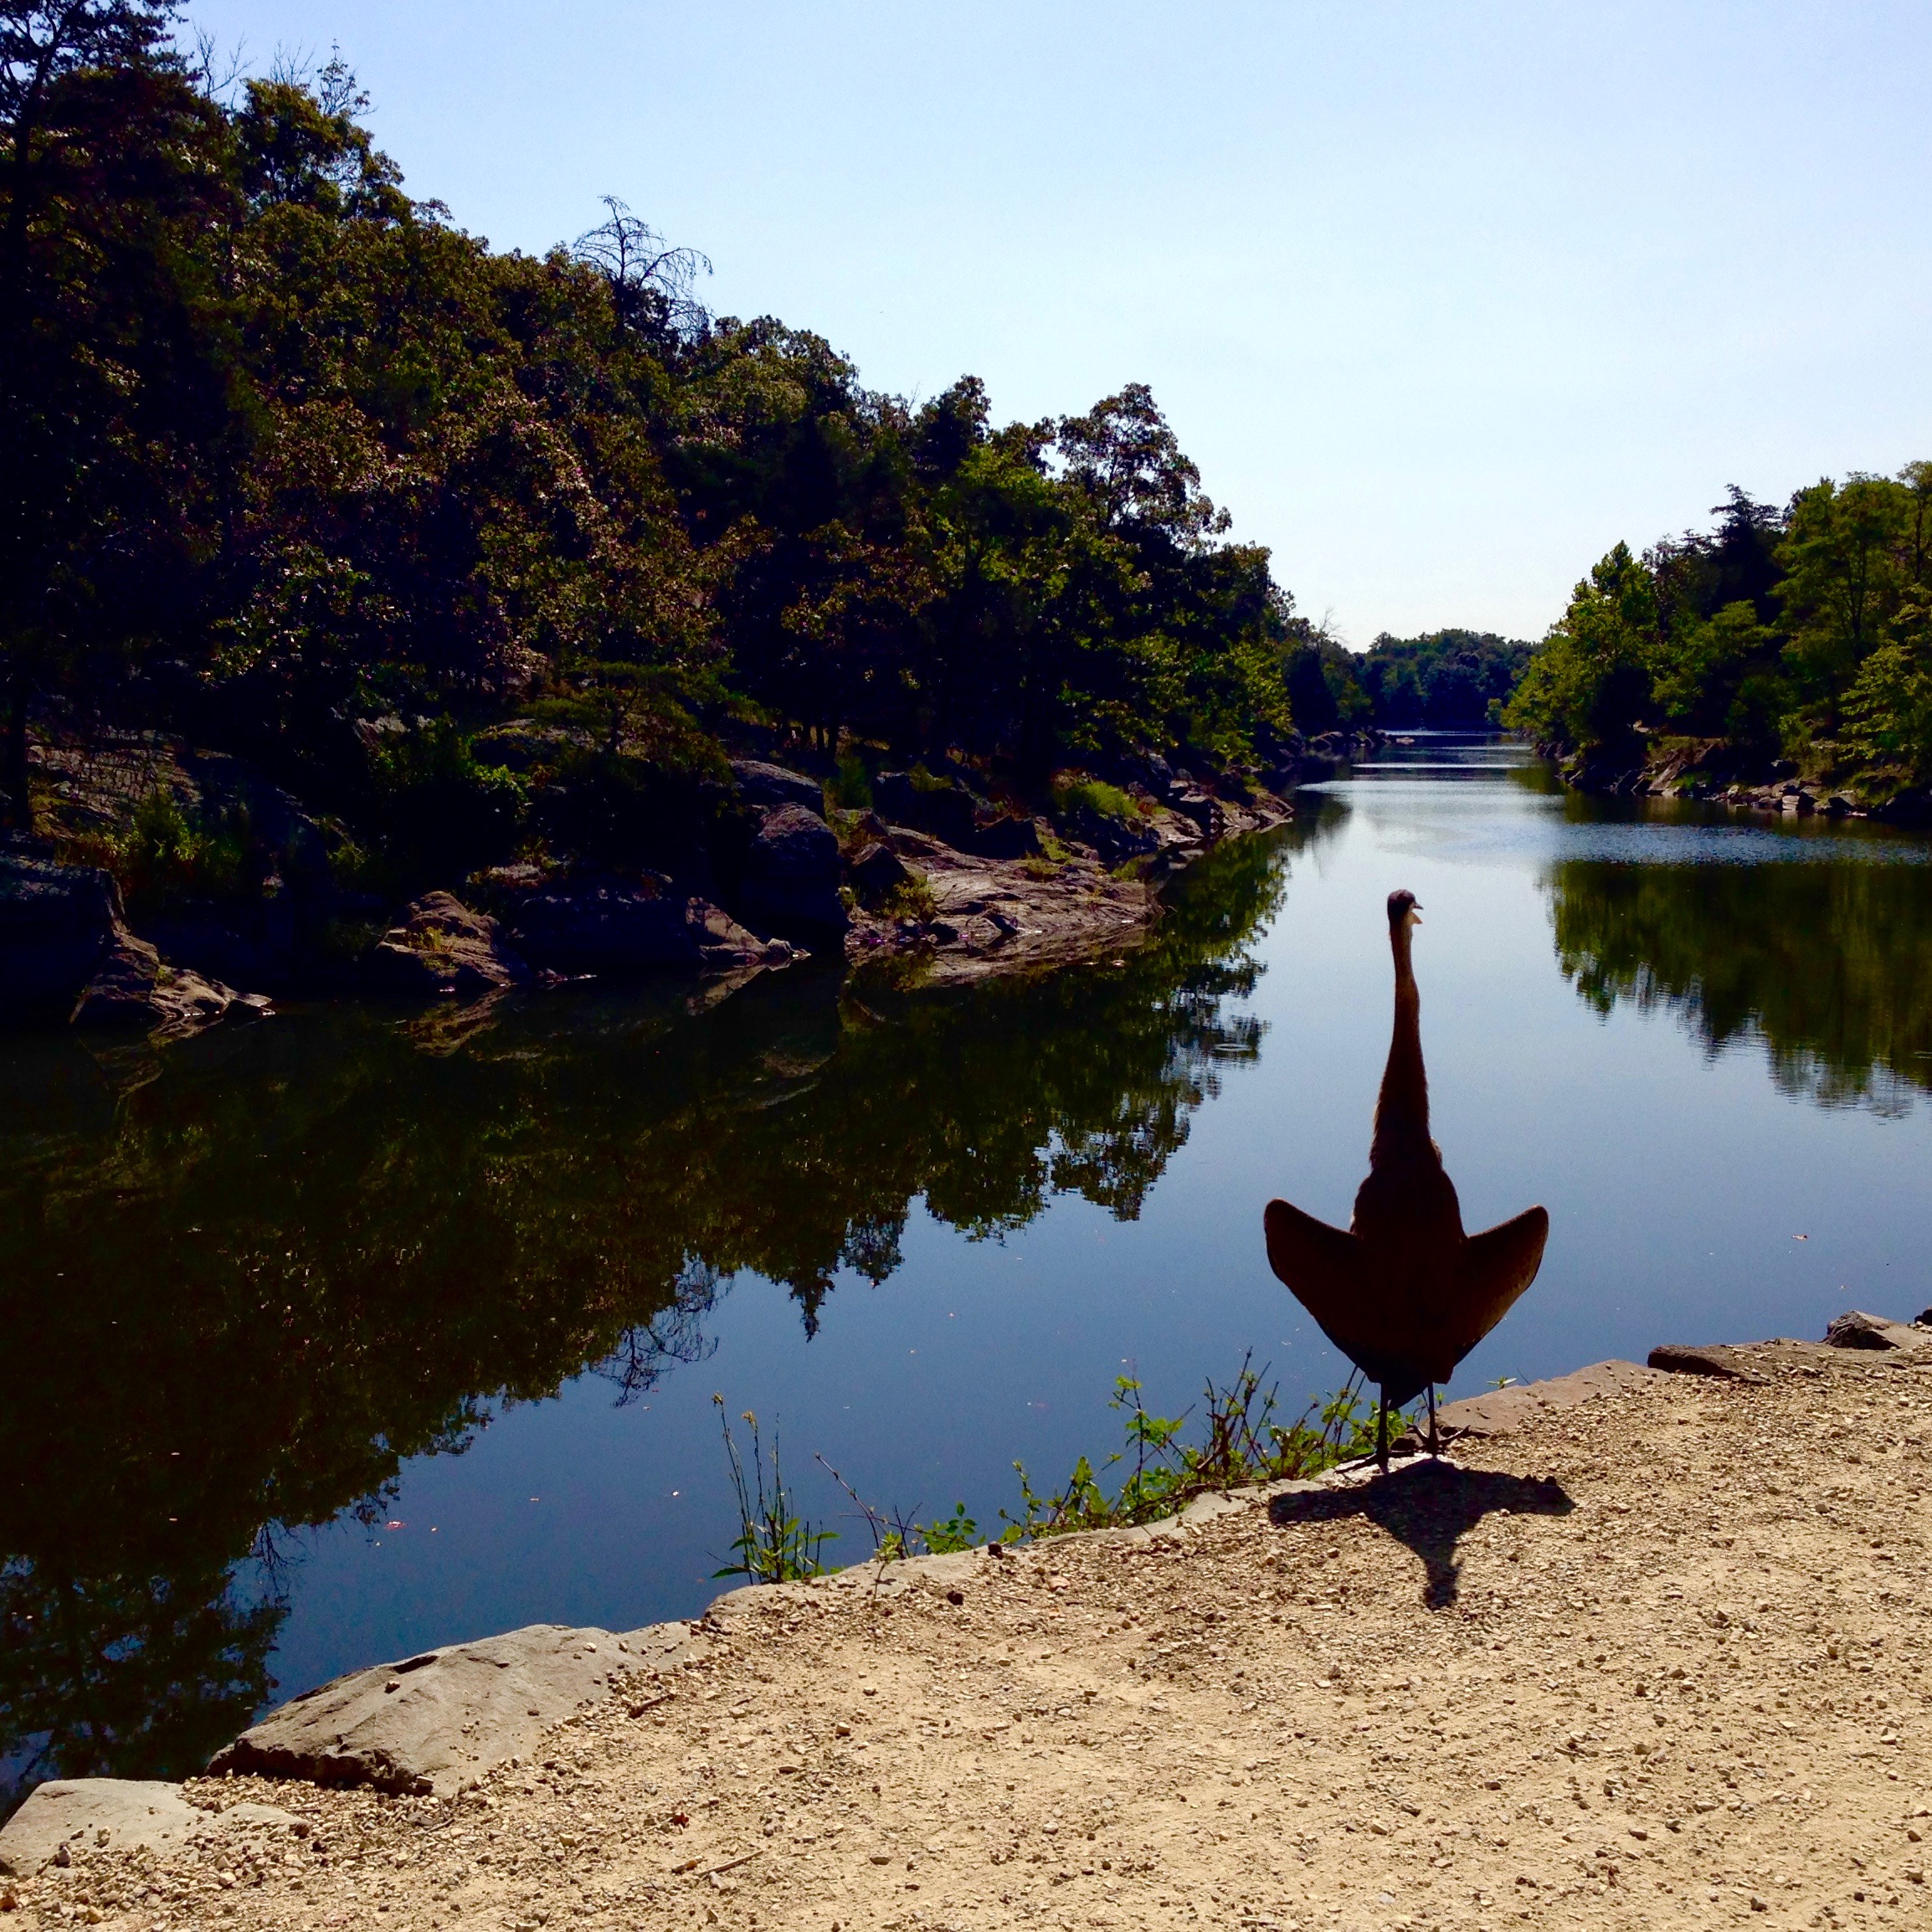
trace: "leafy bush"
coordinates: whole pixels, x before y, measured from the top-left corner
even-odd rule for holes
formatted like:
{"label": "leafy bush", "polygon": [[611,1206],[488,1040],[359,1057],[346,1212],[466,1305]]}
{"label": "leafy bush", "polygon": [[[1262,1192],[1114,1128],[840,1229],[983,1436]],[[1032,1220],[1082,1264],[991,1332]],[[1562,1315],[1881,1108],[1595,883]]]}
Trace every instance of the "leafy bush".
{"label": "leafy bush", "polygon": [[455,876],[502,859],[511,852],[524,825],[529,801],[528,787],[519,775],[501,766],[479,764],[468,739],[452,720],[439,718],[421,725],[375,755],[372,773],[376,827],[384,841],[407,871]]}
{"label": "leafy bush", "polygon": [[856,753],[848,753],[838,759],[835,778],[827,782],[825,789],[829,807],[855,811],[868,809],[873,803],[872,783],[864,763]]}
{"label": "leafy bush", "polygon": [[979,1525],[967,1513],[963,1501],[956,1503],[953,1515],[927,1525],[923,1533],[927,1550],[934,1554],[954,1554],[977,1547]]}
{"label": "leafy bush", "polygon": [[187,811],[172,792],[161,788],[140,800],[124,826],[108,833],[69,841],[65,855],[76,862],[98,864],[114,876],[131,910],[150,912],[169,910],[190,899],[230,898],[241,890],[249,829],[246,814],[239,808],[206,820]]}

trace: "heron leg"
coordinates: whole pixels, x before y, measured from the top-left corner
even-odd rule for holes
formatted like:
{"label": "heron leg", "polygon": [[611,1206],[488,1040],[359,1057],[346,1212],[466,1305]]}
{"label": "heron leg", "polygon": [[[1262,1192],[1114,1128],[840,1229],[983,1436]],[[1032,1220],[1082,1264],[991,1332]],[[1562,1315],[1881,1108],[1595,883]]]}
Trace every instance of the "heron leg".
{"label": "heron leg", "polygon": [[1428,1388],[1429,1429],[1429,1452],[1431,1458],[1439,1458],[1440,1452],[1437,1431],[1435,1385],[1431,1382]]}
{"label": "heron leg", "polygon": [[1377,1439],[1377,1460],[1380,1469],[1385,1474],[1389,1469],[1388,1405],[1385,1385],[1379,1393]]}

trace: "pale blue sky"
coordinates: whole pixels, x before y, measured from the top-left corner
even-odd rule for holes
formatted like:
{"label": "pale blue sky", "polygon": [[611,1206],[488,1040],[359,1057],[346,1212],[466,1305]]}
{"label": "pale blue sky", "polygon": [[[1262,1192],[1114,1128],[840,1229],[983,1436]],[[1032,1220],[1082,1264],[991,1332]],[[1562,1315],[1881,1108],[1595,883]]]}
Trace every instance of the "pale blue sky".
{"label": "pale blue sky", "polygon": [[198,0],[189,17],[265,65],[278,47],[342,49],[374,98],[373,126],[409,187],[496,244],[539,251],[593,224],[606,191],[717,264],[701,296],[722,312],[774,314],[829,337],[876,388],[929,396],[968,370],[984,378],[1001,417],[1071,413],[1128,380],[1148,381],[1240,533],[1273,547],[1277,578],[1352,643],[1454,623],[1536,636],[1603,549],[1701,521],[1731,480],[1774,501],[1818,476],[1932,457],[1932,8],[1914,4],[1277,3],[755,3],[595,0]]}

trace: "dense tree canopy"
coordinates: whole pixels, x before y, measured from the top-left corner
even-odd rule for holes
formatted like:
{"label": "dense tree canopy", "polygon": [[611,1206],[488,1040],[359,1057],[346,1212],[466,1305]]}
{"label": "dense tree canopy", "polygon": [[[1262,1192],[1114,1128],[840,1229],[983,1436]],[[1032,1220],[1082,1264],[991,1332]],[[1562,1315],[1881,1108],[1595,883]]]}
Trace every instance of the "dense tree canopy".
{"label": "dense tree canopy", "polygon": [[1862,474],[1801,489],[1782,512],[1757,503],[1734,486],[1713,530],[1662,540],[1639,558],[1620,542],[1576,588],[1565,614],[1536,651],[1507,711],[1508,721],[1544,742],[1607,764],[1638,763],[1656,739],[1694,738],[1742,774],[1761,773],[1781,759],[1815,778],[1855,784],[1881,799],[1932,783],[1932,462],[1914,462],[1892,478]]}
{"label": "dense tree canopy", "polygon": [[16,820],[30,815],[27,745],[33,717],[128,714],[254,757],[331,812],[387,830],[414,780],[490,789],[474,733],[508,715],[544,717],[585,748],[571,784],[674,784],[717,770],[720,737],[745,721],[918,757],[958,748],[1026,790],[1058,765],[1175,754],[1207,771],[1268,756],[1290,728],[1282,669],[1293,619],[1262,549],[1236,543],[1146,388],[1131,383],[1080,416],[999,428],[971,377],[919,407],[873,392],[825,340],[775,321],[712,317],[697,301],[707,264],[611,199],[605,223],[541,259],[496,251],[404,191],[357,118],[364,104],[342,65],[215,89],[176,49],[167,0],[75,0],[64,7],[6,4],[0,99],[0,465],[8,496],[0,550],[0,652],[10,728],[3,790]]}
{"label": "dense tree canopy", "polygon": [[1531,655],[1530,644],[1462,629],[1446,629],[1405,640],[1382,632],[1365,653],[1352,652],[1324,632],[1294,619],[1296,638],[1287,662],[1288,697],[1297,724],[1309,734],[1369,726],[1384,729],[1467,729],[1493,725]]}

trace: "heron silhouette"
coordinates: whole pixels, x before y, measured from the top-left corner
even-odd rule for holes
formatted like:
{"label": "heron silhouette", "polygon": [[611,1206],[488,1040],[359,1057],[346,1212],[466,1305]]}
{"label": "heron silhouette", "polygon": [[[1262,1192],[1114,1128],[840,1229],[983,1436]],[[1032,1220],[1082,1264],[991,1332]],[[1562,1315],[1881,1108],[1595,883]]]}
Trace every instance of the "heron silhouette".
{"label": "heron silhouette", "polygon": [[1481,1234],[1465,1235],[1457,1194],[1429,1130],[1427,1083],[1420,1036],[1420,1002],[1410,952],[1419,909],[1412,892],[1397,890],[1387,901],[1395,970],[1393,1035],[1375,1113],[1369,1174],[1358,1191],[1349,1230],[1339,1230],[1277,1199],[1269,1203],[1263,1215],[1269,1263],[1329,1338],[1380,1390],[1377,1462],[1388,1468],[1388,1411],[1428,1390],[1431,1453],[1437,1452],[1434,1391],[1533,1282],[1539,1267],[1549,1225],[1547,1211],[1539,1205]]}

